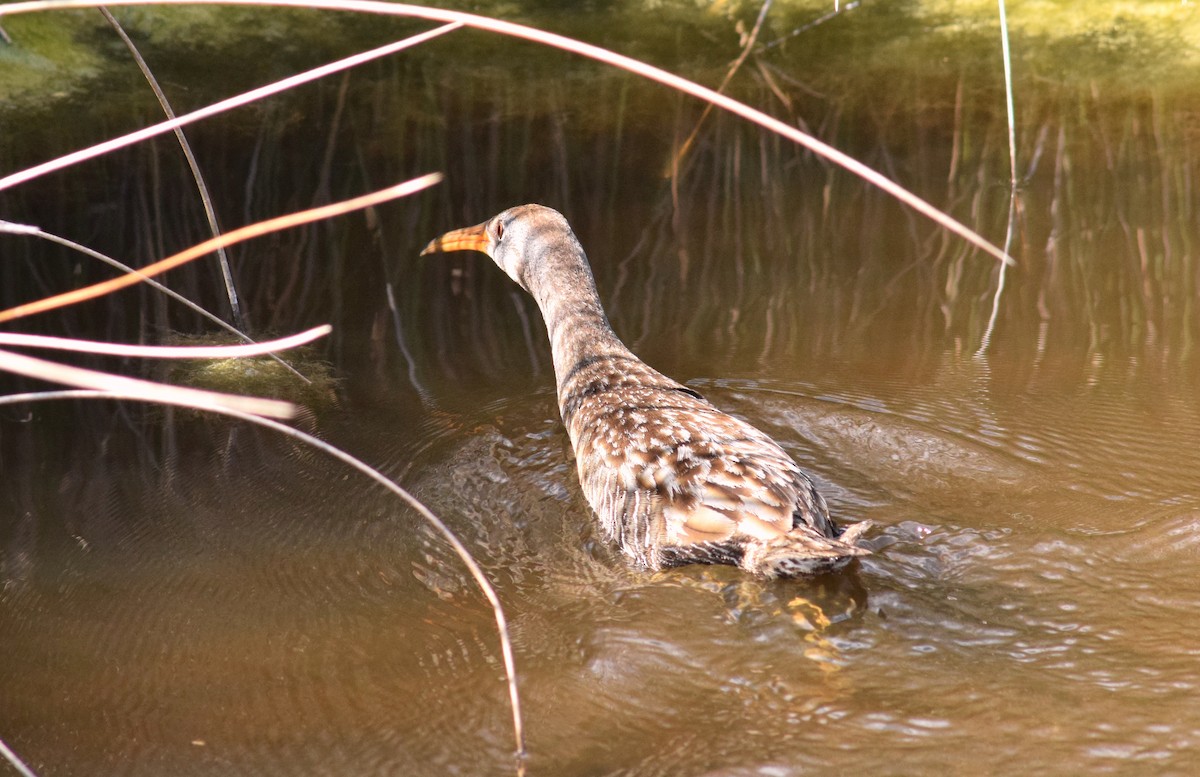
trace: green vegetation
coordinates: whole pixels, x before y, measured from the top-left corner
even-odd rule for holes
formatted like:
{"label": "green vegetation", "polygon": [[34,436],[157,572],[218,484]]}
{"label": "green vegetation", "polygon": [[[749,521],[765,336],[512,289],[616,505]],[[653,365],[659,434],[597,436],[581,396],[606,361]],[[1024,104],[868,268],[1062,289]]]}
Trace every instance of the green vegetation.
{"label": "green vegetation", "polygon": [[[759,40],[762,61],[790,76],[775,84],[785,92],[836,90],[840,97],[860,95],[864,103],[885,100],[900,85],[952,79],[965,72],[992,83],[999,75],[995,0],[935,0],[860,4],[815,27],[810,25],[833,10],[830,0],[795,0],[774,4]],[[1140,90],[1147,86],[1189,88],[1196,82],[1200,48],[1200,14],[1193,5],[1167,0],[1107,3],[1043,0],[1011,4],[1009,21],[1019,80],[1033,78],[1075,86],[1086,84]],[[166,81],[190,67],[224,85],[262,83],[308,63],[406,34],[423,22],[320,11],[210,7],[116,7],[114,12]],[[760,3],[699,2],[595,3],[580,9],[543,2],[476,4],[469,9],[575,36],[672,69],[703,82],[716,82],[740,50],[738,30],[751,27]],[[136,78],[121,77],[130,64],[99,13],[74,11],[17,16],[3,20],[13,44],[0,45],[0,104],[25,114],[55,100],[103,87],[108,103],[143,102],[146,93]],[[439,44],[411,54],[448,70],[476,74],[490,68],[507,78],[558,79],[575,67],[594,74],[594,66],[558,52],[477,31],[464,31],[449,57]],[[205,93],[204,78],[186,81],[199,100]],[[267,61],[259,55],[265,45],[273,52]]]}
{"label": "green vegetation", "polygon": [[[305,347],[291,350],[280,357],[311,382],[305,382],[283,364],[266,356],[260,357],[180,361],[172,364],[167,383],[228,393],[286,400],[318,413],[337,406],[337,381],[328,362],[319,358],[313,348]],[[193,336],[174,334],[165,343],[172,345],[224,345],[241,344],[236,339],[224,334]]]}

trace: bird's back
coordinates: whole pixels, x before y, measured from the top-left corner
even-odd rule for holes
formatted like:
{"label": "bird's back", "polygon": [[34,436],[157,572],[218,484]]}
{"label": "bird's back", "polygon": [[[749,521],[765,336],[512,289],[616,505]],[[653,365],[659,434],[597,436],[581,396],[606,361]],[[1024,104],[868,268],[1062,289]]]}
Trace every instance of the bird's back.
{"label": "bird's back", "polygon": [[829,517],[826,504],[807,476],[773,440],[750,425],[722,412],[694,391],[658,373],[629,354],[597,359],[568,375],[559,389],[561,411],[575,450],[582,489],[606,532],[636,561],[653,568],[691,562],[744,564],[747,551],[777,543],[798,532],[821,546],[823,540],[836,541],[836,527]]}

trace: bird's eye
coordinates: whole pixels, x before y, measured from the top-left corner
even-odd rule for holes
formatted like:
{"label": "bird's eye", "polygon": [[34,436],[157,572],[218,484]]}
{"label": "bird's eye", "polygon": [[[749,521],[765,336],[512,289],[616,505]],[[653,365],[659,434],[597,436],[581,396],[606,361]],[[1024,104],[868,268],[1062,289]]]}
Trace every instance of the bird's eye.
{"label": "bird's eye", "polygon": [[494,237],[496,241],[502,240],[505,231],[503,223],[501,221],[497,220],[494,225]]}

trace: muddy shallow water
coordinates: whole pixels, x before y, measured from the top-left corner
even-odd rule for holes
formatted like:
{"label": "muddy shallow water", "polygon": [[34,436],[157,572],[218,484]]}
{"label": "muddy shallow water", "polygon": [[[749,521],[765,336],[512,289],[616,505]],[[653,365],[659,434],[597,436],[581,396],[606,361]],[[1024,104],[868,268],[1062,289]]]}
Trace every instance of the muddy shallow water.
{"label": "muddy shallow water", "polygon": [[[718,403],[764,427],[817,476],[838,515],[875,520],[874,554],[849,573],[813,580],[760,583],[731,569],[696,567],[654,574],[632,570],[597,538],[572,475],[549,389],[513,395],[427,423],[405,447],[403,481],[459,533],[496,583],[512,623],[534,774],[799,774],[814,769],[895,773],[995,772],[1188,773],[1200,744],[1195,632],[1198,491],[1195,408],[1181,403],[1169,417],[1136,411],[1102,383],[1091,388],[982,404],[916,386],[822,386],[746,380],[693,382]],[[72,524],[73,543],[37,548],[35,568],[9,578],[4,610],[6,711],[31,757],[51,774],[343,773],[505,773],[511,747],[499,654],[490,612],[450,550],[390,497],[329,463],[242,429],[178,467],[170,484],[139,471],[113,472]],[[377,411],[341,418],[332,438],[397,460],[398,420]],[[980,365],[951,363],[946,371],[977,373]]]}
{"label": "muddy shallow water", "polygon": [[[263,328],[290,329],[329,319],[337,329],[325,353],[339,379],[338,402],[302,423],[410,488],[462,538],[496,586],[511,623],[532,775],[1069,774],[1193,774],[1200,770],[1200,539],[1200,408],[1195,111],[1187,95],[1110,78],[1085,85],[1025,71],[1013,270],[999,267],[867,187],[728,119],[710,118],[688,170],[672,183],[658,174],[700,114],[685,107],[648,123],[642,112],[663,99],[586,68],[533,86],[480,71],[479,94],[435,70],[445,48],[414,65],[396,63],[199,135],[228,221],[261,209],[270,214],[436,168],[450,173],[444,189],[356,219],[280,237],[234,259],[250,314]],[[395,497],[319,453],[244,425],[125,405],[81,402],[0,408],[0,735],[39,775],[514,774],[511,722],[493,614],[450,547]],[[869,556],[841,575],[763,583],[730,568],[633,569],[600,538],[580,493],[554,399],[546,336],[535,306],[480,254],[418,260],[427,239],[526,199],[560,207],[578,229],[615,329],[647,361],[772,435],[815,479],[840,519],[873,521]],[[829,96],[841,81],[813,73],[822,95],[798,90],[792,107],[840,144],[1001,242],[1009,216],[1003,114],[969,66],[954,74],[906,60],[916,100],[903,106]],[[171,202],[188,180],[166,146],[93,167],[76,190],[53,183],[4,196],[5,217],[56,229],[125,256],[157,256],[203,231]],[[28,329],[136,340],[197,322],[132,292],[119,302],[35,321]],[[92,270],[7,236],[0,297],[21,300]],[[199,269],[177,277],[182,291],[219,300]],[[1111,53],[1141,26],[1117,21],[1099,49]],[[880,20],[865,13],[861,41],[872,52]],[[767,106],[789,81],[756,92]]]}

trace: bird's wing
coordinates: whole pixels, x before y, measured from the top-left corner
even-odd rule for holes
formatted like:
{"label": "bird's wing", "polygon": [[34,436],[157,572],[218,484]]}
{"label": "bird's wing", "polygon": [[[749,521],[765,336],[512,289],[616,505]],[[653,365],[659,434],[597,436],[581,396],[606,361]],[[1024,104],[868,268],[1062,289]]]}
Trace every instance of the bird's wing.
{"label": "bird's wing", "polygon": [[[796,490],[790,478],[781,476],[778,466],[764,466],[761,457],[747,458],[740,449],[739,440],[706,440],[678,447],[665,455],[675,467],[677,481],[672,488],[662,490],[665,539],[669,544],[686,544],[743,537],[761,540],[771,540],[787,532],[792,527]],[[784,457],[788,465],[795,466]]]}
{"label": "bird's wing", "polygon": [[657,548],[722,543],[737,538],[771,541],[791,530],[800,512],[811,511],[824,519],[824,506],[811,484],[787,454],[763,433],[719,411],[702,399],[676,394],[667,402],[637,402],[607,409],[602,422],[581,434],[582,450],[577,460],[585,493],[609,534],[639,561],[654,565]]}

